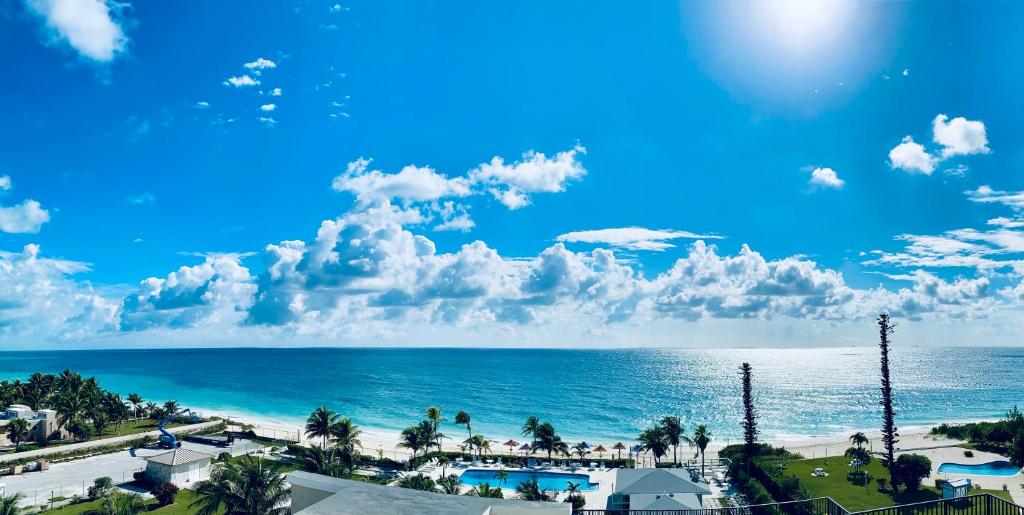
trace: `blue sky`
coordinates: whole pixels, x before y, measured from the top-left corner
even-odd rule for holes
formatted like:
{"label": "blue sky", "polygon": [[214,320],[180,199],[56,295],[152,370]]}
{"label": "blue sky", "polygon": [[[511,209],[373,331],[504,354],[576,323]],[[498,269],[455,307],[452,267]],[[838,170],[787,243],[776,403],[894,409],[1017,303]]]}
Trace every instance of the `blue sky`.
{"label": "blue sky", "polygon": [[628,6],[609,2],[516,3],[250,2],[117,3],[100,0],[24,0],[0,10],[0,50],[10,70],[0,87],[6,106],[0,138],[0,338],[7,347],[169,345],[830,345],[871,343],[871,314],[884,309],[904,321],[906,339],[915,344],[1013,344],[1022,295],[1024,120],[1024,5],[1012,3],[662,2]]}

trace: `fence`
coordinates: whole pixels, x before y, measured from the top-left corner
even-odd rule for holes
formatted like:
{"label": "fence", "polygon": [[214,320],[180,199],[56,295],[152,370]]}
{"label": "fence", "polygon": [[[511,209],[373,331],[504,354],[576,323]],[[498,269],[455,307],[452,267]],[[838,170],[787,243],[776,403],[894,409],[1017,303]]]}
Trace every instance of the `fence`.
{"label": "fence", "polygon": [[855,512],[850,512],[828,497],[799,501],[710,509],[676,510],[639,510],[621,509],[599,510],[584,509],[575,511],[574,515],[1024,515],[1024,508],[1011,502],[991,494],[980,494],[957,499],[944,499]]}

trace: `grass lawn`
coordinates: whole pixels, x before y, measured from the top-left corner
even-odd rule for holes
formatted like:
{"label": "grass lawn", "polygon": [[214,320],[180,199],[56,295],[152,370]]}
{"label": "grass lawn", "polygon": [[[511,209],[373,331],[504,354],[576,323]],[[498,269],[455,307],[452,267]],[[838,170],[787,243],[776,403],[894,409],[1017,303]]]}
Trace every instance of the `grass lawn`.
{"label": "grass lawn", "polygon": [[[189,509],[189,504],[195,500],[196,494],[192,490],[184,489],[177,494],[175,503],[164,507],[158,507],[154,498],[148,501],[149,512],[158,513],[162,515],[190,515],[194,514],[198,511],[194,509]],[[40,514],[70,515],[81,514],[101,508],[102,500],[96,500],[44,511]]]}
{"label": "grass lawn", "polygon": [[[889,478],[888,472],[877,459],[873,459],[865,468],[873,479],[865,486],[854,485],[846,479],[849,459],[841,457],[788,461],[786,467],[786,472],[790,475],[796,476],[813,497],[830,497],[848,510],[857,511],[932,500],[941,498],[941,492],[934,487],[934,477],[925,479],[920,490],[916,492],[903,491],[895,497],[889,492],[880,492],[875,478]],[[972,493],[990,493],[1004,499],[1012,501],[1009,493],[1001,490],[976,490]],[[829,477],[814,477],[810,475],[819,466],[829,473]]]}

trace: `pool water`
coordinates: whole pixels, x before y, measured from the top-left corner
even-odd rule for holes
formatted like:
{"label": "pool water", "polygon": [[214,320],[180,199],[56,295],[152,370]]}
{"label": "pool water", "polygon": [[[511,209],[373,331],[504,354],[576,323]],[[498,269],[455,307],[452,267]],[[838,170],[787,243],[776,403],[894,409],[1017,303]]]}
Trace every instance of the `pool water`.
{"label": "pool water", "polygon": [[594,490],[598,487],[596,483],[591,483],[588,475],[572,473],[505,469],[508,475],[505,481],[500,483],[496,475],[496,470],[490,469],[468,469],[461,474],[460,479],[464,485],[475,486],[488,482],[491,487],[501,487],[505,489],[514,489],[521,483],[526,482],[535,477],[537,478],[540,488],[551,491],[566,491],[568,482],[575,482],[580,484],[580,490]]}
{"label": "pool water", "polygon": [[1008,461],[994,461],[989,463],[979,464],[971,464],[945,463],[941,464],[938,470],[941,473],[963,474],[970,475],[1002,476],[1013,476],[1020,472],[1020,469]]}

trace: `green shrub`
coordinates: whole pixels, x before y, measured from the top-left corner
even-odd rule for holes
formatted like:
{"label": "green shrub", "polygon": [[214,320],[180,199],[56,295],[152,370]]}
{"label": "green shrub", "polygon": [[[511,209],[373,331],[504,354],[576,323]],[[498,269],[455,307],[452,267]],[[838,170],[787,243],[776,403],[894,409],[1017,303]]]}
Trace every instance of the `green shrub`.
{"label": "green shrub", "polygon": [[924,456],[915,454],[902,454],[896,460],[896,464],[897,476],[900,482],[910,491],[917,491],[920,487],[922,480],[931,475],[932,465],[930,459]]}
{"label": "green shrub", "polygon": [[154,487],[150,492],[157,500],[160,506],[166,506],[174,503],[176,497],[180,489],[174,484],[169,482],[165,482]]}

